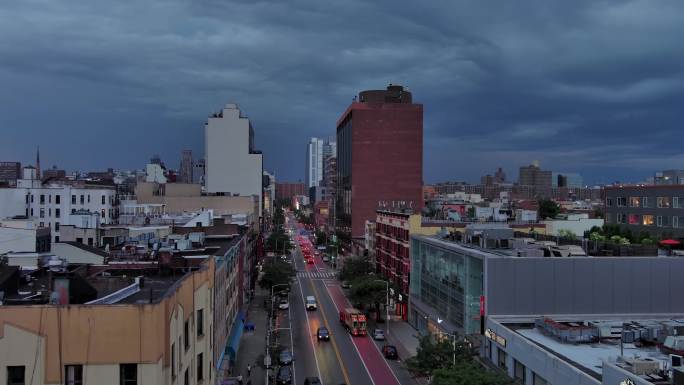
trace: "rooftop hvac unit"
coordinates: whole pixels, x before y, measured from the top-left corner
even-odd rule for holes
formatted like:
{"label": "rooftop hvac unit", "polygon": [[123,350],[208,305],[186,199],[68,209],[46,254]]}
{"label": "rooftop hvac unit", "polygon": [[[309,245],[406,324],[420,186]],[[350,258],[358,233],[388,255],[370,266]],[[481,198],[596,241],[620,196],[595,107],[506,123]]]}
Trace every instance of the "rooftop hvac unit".
{"label": "rooftop hvac unit", "polygon": [[631,372],[637,375],[646,375],[660,371],[660,363],[657,361],[649,359],[625,359],[625,362],[629,364]]}

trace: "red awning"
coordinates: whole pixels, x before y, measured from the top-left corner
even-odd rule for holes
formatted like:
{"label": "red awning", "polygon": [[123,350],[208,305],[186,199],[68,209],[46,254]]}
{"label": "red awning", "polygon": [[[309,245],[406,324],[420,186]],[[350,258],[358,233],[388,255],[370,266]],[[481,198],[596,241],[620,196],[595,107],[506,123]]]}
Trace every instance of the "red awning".
{"label": "red awning", "polygon": [[662,245],[666,245],[670,246],[679,245],[681,244],[681,242],[673,239],[668,239],[664,240],[661,240],[659,243]]}

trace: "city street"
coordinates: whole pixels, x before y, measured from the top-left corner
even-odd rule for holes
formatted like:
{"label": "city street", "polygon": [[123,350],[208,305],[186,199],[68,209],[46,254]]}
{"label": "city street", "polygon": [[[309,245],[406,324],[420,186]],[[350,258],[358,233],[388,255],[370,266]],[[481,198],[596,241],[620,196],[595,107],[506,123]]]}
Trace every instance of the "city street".
{"label": "city street", "polygon": [[[294,257],[294,265],[297,272],[297,277],[290,293],[290,311],[281,310],[281,327],[287,327],[287,317],[292,317],[294,353],[294,384],[301,385],[306,377],[319,377],[324,385],[354,384],[385,385],[414,384],[415,382],[399,362],[385,360],[380,351],[382,343],[376,343],[369,336],[352,337],[339,321],[339,310],[350,306],[331,268],[316,256],[313,264],[306,264],[299,244],[295,240]],[[305,311],[305,300],[306,296],[315,296],[318,306],[317,310]],[[319,327],[326,327],[330,332],[330,341],[319,341],[316,336]],[[287,333],[281,333],[281,343],[288,346]]]}

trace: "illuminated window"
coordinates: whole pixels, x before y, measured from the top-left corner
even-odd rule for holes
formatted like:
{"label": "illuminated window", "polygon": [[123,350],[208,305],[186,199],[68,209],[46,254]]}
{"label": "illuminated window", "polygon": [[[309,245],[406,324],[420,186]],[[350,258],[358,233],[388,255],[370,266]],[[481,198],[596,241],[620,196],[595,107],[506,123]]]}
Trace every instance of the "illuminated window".
{"label": "illuminated window", "polygon": [[639,225],[640,223],[640,216],[637,214],[629,214],[628,217],[628,223],[631,225]]}
{"label": "illuminated window", "polygon": [[654,219],[653,215],[643,215],[642,218],[642,224],[645,226],[652,226],[654,223]]}
{"label": "illuminated window", "polygon": [[641,198],[639,197],[630,197],[630,207],[641,207]]}
{"label": "illuminated window", "polygon": [[670,208],[671,206],[671,198],[669,197],[657,197],[657,207],[660,208]]}

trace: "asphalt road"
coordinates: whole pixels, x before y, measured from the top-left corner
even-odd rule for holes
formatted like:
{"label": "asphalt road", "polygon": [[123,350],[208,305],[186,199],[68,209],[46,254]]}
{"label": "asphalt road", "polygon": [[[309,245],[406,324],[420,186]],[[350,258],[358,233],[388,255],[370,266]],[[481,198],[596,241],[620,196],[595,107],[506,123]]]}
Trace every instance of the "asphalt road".
{"label": "asphalt road", "polygon": [[[297,273],[297,278],[292,286],[289,297],[290,307],[288,311],[280,310],[280,327],[288,327],[290,318],[292,327],[292,341],[294,356],[294,385],[303,384],[305,377],[318,377],[324,385],[385,385],[416,384],[399,362],[387,362],[380,352],[381,343],[376,343],[369,337],[352,337],[339,322],[339,309],[349,306],[343,292],[330,267],[321,261],[319,257],[314,257],[315,264],[306,264],[298,244],[295,241],[294,266]],[[322,326],[328,327],[332,340],[317,342],[317,329]],[[313,311],[305,311],[304,298],[310,295],[316,297],[318,309]],[[281,344],[289,346],[289,332],[281,333]]]}

